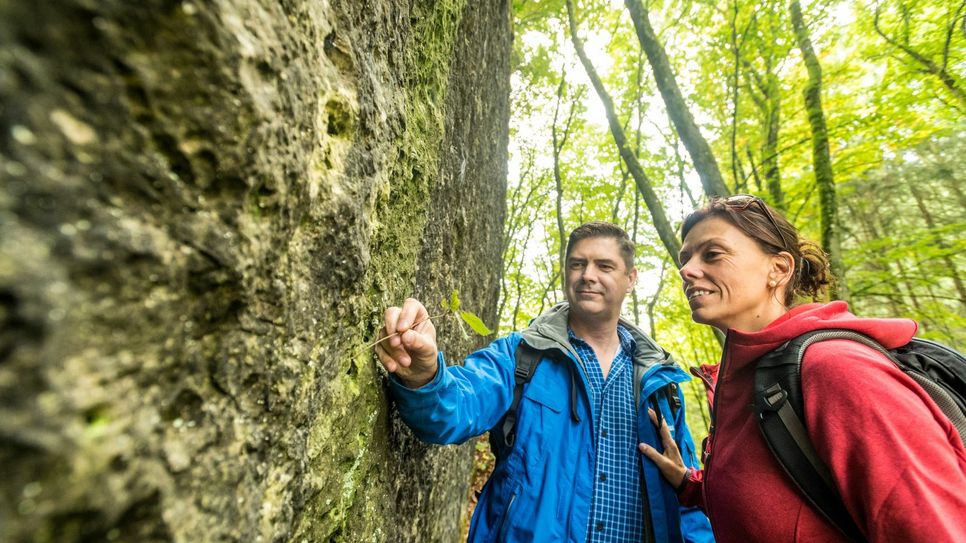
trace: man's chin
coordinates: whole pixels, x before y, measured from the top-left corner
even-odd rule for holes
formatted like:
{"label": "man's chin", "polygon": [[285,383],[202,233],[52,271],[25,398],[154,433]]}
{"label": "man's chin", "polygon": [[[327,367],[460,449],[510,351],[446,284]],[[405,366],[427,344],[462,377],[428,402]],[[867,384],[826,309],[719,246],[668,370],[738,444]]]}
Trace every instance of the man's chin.
{"label": "man's chin", "polygon": [[578,300],[570,302],[570,308],[571,312],[582,317],[590,317],[597,318],[607,316],[609,312],[608,308],[599,302],[599,300]]}

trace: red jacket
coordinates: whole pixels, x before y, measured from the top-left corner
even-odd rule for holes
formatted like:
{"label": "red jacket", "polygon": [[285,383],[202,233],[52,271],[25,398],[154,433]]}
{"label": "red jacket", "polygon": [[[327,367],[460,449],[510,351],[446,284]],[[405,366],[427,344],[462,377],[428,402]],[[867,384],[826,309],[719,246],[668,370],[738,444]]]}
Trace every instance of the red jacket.
{"label": "red jacket", "polygon": [[[924,391],[885,357],[869,348],[849,340],[833,340],[815,344],[806,351],[801,368],[806,427],[820,457],[829,467],[852,517],[871,542],[966,542],[966,451],[954,427]],[[756,334],[729,330],[715,388],[715,413],[704,472],[692,473],[680,496],[684,505],[701,505],[710,518],[718,543],[761,541],[788,542],[827,542],[846,541],[840,533],[807,503],[773,457],[761,434],[752,409],[755,359],[800,334],[819,328],[843,328],[870,335],[888,349],[907,343],[918,326],[907,319],[864,319],[850,314],[844,302],[798,306]]]}

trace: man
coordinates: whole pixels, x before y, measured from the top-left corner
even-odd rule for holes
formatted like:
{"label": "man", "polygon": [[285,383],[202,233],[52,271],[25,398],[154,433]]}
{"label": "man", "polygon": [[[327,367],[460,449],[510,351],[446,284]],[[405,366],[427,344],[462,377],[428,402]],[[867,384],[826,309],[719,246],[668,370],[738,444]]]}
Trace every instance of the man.
{"label": "man", "polygon": [[[697,510],[680,508],[674,491],[651,462],[636,452],[639,441],[662,448],[651,416],[658,415],[669,421],[686,464],[696,466],[694,446],[684,420],[683,396],[676,384],[690,379],[647,335],[619,316],[622,302],[638,277],[633,264],[634,246],[623,230],[609,223],[592,222],[575,229],[569,237],[565,263],[567,302],[536,318],[523,333],[515,332],[468,356],[463,366],[446,366],[436,343],[435,331],[424,306],[414,299],[386,310],[383,336],[392,336],[375,347],[381,362],[391,374],[391,388],[402,418],[421,440],[439,444],[460,443],[494,428],[497,433],[514,399],[517,348],[535,350],[541,360],[519,399],[510,439],[498,439],[496,466],[480,497],[470,526],[469,541],[569,541],[616,542],[713,541],[707,518]],[[657,410],[649,417],[648,406]]]}

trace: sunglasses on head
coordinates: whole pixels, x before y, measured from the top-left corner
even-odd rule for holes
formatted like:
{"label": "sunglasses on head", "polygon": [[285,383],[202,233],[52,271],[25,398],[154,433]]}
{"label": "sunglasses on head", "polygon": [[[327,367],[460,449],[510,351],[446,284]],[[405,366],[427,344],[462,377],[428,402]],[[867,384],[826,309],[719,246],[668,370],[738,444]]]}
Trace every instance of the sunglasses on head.
{"label": "sunglasses on head", "polygon": [[766,204],[762,199],[756,196],[745,194],[739,194],[722,199],[723,204],[729,208],[738,211],[744,211],[753,204],[757,204],[775,229],[782,241],[782,248],[787,250],[791,247],[782,230]]}

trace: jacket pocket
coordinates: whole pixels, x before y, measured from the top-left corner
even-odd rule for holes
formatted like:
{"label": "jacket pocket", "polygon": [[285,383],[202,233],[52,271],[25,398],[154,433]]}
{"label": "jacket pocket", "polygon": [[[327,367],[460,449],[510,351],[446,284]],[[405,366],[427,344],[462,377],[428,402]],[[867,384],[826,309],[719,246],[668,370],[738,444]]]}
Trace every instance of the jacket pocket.
{"label": "jacket pocket", "polygon": [[562,412],[567,398],[568,390],[556,390],[542,379],[535,378],[524,388],[523,397],[543,406],[556,413]]}
{"label": "jacket pocket", "polygon": [[567,432],[568,415],[565,411],[566,391],[557,390],[538,380],[534,379],[524,390],[519,412],[517,441],[514,448],[528,479],[539,480],[546,468],[544,460],[549,452],[558,450],[560,441]]}

